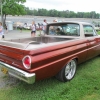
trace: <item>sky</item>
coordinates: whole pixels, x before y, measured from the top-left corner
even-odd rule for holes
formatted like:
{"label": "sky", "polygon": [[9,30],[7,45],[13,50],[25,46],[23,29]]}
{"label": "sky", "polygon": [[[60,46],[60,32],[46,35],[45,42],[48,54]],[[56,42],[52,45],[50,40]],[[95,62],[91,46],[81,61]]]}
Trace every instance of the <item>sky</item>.
{"label": "sky", "polygon": [[60,11],[67,10],[77,12],[88,12],[95,11],[96,13],[100,13],[100,0],[26,0],[26,3],[24,3],[25,7],[29,7],[30,9],[34,9],[43,8],[48,10],[53,9]]}

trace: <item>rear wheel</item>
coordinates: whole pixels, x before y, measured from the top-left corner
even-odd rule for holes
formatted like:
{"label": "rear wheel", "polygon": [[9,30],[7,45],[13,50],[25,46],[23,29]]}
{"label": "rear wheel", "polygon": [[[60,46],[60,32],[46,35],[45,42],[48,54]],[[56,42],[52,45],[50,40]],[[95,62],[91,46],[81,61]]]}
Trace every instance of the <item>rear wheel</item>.
{"label": "rear wheel", "polygon": [[63,68],[56,76],[56,77],[58,80],[66,82],[67,81],[71,80],[74,76],[76,72],[76,68],[77,64],[75,59],[72,60],[65,65],[65,67],[63,67]]}

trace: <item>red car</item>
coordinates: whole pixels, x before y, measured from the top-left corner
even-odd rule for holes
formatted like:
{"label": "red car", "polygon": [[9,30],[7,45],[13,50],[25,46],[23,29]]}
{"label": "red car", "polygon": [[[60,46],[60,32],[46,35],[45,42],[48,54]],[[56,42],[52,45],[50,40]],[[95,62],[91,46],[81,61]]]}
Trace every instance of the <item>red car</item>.
{"label": "red car", "polygon": [[76,72],[77,65],[100,54],[100,37],[96,32],[92,24],[84,22],[68,21],[67,22],[63,22],[51,23],[47,25],[46,34],[39,37],[38,36],[29,38],[19,39],[13,39],[4,41],[0,41],[0,64],[1,70],[3,73],[7,73],[13,76],[30,84],[34,83],[36,81],[40,80],[54,76],[56,76],[57,79],[64,82],[71,80],[74,76]]}

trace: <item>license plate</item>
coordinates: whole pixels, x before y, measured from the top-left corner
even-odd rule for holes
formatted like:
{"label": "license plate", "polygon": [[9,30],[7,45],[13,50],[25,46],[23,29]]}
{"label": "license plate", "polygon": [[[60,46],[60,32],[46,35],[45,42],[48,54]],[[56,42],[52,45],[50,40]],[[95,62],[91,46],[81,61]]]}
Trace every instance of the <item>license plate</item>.
{"label": "license plate", "polygon": [[1,70],[5,75],[6,73],[7,75],[8,71],[6,68],[2,67]]}

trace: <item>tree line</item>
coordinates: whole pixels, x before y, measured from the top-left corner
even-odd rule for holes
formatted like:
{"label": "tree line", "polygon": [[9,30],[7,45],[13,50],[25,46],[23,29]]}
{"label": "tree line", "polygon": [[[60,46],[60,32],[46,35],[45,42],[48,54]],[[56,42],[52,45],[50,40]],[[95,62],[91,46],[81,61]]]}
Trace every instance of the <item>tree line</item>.
{"label": "tree line", "polygon": [[96,11],[86,12],[79,12],[75,13],[74,11],[65,10],[61,11],[58,11],[54,9],[49,10],[45,9],[41,8],[43,9],[30,9],[27,7],[25,7],[26,15],[30,15],[39,16],[44,16],[57,17],[71,18],[93,18],[98,19],[100,16],[100,14],[95,12]]}

